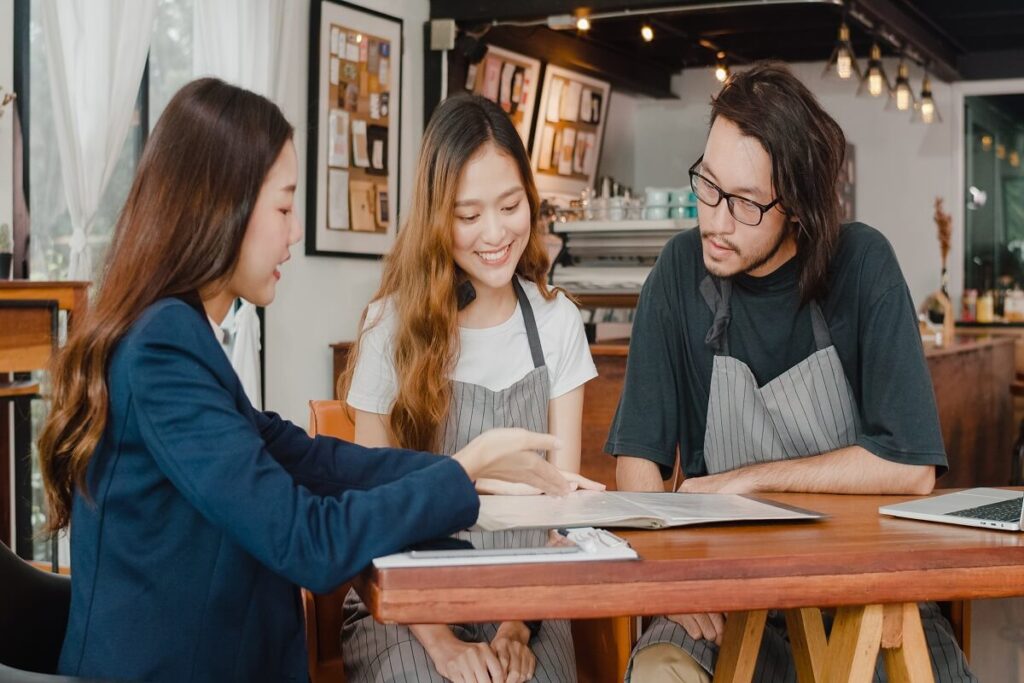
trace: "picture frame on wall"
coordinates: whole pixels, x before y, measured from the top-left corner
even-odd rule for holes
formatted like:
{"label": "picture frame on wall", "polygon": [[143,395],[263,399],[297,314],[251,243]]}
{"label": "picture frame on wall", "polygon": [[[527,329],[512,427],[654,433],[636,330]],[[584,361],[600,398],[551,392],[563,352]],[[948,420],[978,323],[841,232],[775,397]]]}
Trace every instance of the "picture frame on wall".
{"label": "picture frame on wall", "polygon": [[531,152],[531,164],[535,174],[538,191],[543,195],[578,196],[583,189],[593,186],[602,142],[610,95],[610,83],[554,65],[548,65],[545,70]]}
{"label": "picture frame on wall", "polygon": [[314,255],[380,258],[389,252],[397,237],[399,182],[403,20],[339,0],[314,0],[311,9],[306,231],[305,254]]}
{"label": "picture frame on wall", "polygon": [[470,65],[465,89],[492,100],[508,113],[525,146],[528,144],[533,120],[542,62],[537,59],[489,44],[483,58],[478,64]]}

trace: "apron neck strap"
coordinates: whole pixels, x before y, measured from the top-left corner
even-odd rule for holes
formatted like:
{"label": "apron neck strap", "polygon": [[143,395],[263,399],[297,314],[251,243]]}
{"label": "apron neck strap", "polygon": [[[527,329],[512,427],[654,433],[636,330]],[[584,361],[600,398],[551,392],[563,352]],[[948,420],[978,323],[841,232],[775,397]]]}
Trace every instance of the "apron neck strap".
{"label": "apron neck strap", "polygon": [[[717,278],[709,274],[700,282],[699,291],[715,317],[705,339],[705,343],[714,350],[716,355],[729,355],[728,328],[731,318],[731,280],[727,278]],[[813,334],[817,352],[833,345],[827,322],[817,301],[812,300],[809,305]]]}
{"label": "apron neck strap", "polygon": [[542,346],[532,307],[525,291],[519,281],[518,276],[513,275],[512,282],[520,307],[526,330],[532,358],[535,368],[544,367],[545,361]]}
{"label": "apron neck strap", "polygon": [[701,282],[699,289],[706,303],[714,315],[714,319],[705,339],[705,343],[714,350],[716,355],[728,355],[729,351],[727,330],[731,319],[730,301],[731,297],[731,280],[716,278],[709,274]]}
{"label": "apron neck strap", "polygon": [[816,346],[816,350],[820,351],[832,346],[832,341],[827,322],[817,301],[812,300],[809,305],[810,309],[812,328]]}

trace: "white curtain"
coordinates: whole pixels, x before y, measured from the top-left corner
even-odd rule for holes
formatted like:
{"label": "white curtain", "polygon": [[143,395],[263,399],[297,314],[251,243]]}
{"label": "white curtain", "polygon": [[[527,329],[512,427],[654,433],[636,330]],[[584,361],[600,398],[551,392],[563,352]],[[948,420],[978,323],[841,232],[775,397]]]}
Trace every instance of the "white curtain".
{"label": "white curtain", "polygon": [[72,226],[68,280],[88,280],[92,278],[92,264],[87,239],[104,190],[110,178],[129,129],[149,47],[157,0],[42,0],[43,27],[47,48],[47,60],[62,178]]}
{"label": "white curtain", "polygon": [[[263,95],[280,104],[291,62],[288,57],[296,27],[296,6],[302,4],[285,0],[195,0],[194,19],[193,67],[195,77],[213,76]],[[232,363],[253,406],[262,410],[259,354],[261,342],[258,317],[254,305],[244,300],[235,316],[231,357]]]}

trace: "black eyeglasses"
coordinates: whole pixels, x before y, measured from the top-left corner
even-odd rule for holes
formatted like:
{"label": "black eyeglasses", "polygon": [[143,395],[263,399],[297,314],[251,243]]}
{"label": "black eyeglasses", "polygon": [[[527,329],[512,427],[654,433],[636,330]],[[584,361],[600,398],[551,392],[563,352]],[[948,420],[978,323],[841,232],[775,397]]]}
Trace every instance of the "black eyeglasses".
{"label": "black eyeglasses", "polygon": [[717,185],[699,173],[695,169],[702,163],[703,155],[688,170],[692,190],[700,201],[710,207],[717,207],[725,198],[729,211],[733,218],[744,225],[753,226],[759,225],[765,213],[777,205],[781,201],[778,197],[769,204],[764,205],[747,198],[726,192]]}

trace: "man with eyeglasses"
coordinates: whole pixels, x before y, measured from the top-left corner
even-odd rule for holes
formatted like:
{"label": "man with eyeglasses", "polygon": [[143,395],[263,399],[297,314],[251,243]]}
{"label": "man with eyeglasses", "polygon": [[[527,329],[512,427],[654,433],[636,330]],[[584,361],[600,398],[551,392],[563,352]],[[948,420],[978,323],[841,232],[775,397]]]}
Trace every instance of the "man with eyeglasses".
{"label": "man with eyeglasses", "polygon": [[[837,183],[845,152],[845,134],[802,83],[782,64],[760,63],[729,80],[712,102],[711,127],[703,154],[688,171],[698,201],[698,228],[675,236],[665,247],[642,290],[635,317],[623,391],[605,450],[617,457],[617,483],[620,490],[662,491],[678,454],[684,479],[679,491],[748,493],[760,491],[927,494],[947,466],[934,397],[910,294],[890,244],[877,230],[860,223],[841,225]],[[626,681],[709,681],[725,626],[722,614],[684,614],[656,618],[638,641]],[[921,605],[924,628],[938,681],[975,681],[936,604]],[[782,618],[769,617],[754,680],[795,682],[795,669]],[[880,662],[875,680],[886,680]]]}

